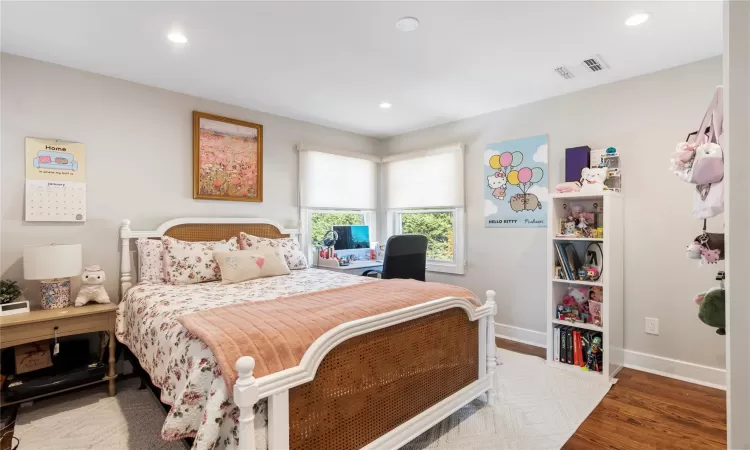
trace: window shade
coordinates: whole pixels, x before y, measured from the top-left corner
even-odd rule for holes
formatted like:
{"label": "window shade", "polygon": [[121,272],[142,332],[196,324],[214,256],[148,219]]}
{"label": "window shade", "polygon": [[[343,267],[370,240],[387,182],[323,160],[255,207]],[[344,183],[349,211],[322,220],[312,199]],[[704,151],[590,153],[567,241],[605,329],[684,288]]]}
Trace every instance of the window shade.
{"label": "window shade", "polygon": [[457,144],[452,146],[438,149],[399,155],[395,155],[384,158],[384,166],[386,197],[386,208],[391,209],[414,208],[464,207],[464,178],[463,145]]}
{"label": "window shade", "polygon": [[342,155],[309,150],[300,150],[300,204],[301,208],[353,209],[374,210],[377,206],[377,163],[370,159]]}

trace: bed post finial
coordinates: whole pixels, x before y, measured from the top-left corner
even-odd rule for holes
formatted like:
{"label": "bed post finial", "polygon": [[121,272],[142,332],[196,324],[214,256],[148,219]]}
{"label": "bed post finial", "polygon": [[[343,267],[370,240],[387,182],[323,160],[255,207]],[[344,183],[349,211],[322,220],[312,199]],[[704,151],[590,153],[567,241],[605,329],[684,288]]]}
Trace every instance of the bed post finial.
{"label": "bed post finial", "polygon": [[486,295],[487,299],[486,306],[491,308],[492,314],[487,318],[486,323],[487,331],[486,329],[487,343],[486,361],[487,373],[490,378],[491,387],[488,391],[488,401],[491,405],[495,396],[495,382],[494,375],[497,365],[498,365],[494,326],[495,316],[497,312],[497,307],[495,302],[496,292],[493,290],[487,290]]}
{"label": "bed post finial", "polygon": [[130,220],[126,219],[121,222],[120,232],[121,244],[121,274],[120,278],[121,284],[121,295],[123,298],[127,291],[132,285],[130,252],[130,239],[131,235],[130,224]]}
{"label": "bed post finial", "polygon": [[254,421],[254,405],[258,402],[259,396],[259,388],[256,380],[253,375],[253,371],[255,366],[255,360],[249,356],[243,356],[238,359],[236,366],[238,377],[234,387],[233,400],[240,410],[240,414],[238,427],[239,435],[239,446],[240,450],[255,450]]}

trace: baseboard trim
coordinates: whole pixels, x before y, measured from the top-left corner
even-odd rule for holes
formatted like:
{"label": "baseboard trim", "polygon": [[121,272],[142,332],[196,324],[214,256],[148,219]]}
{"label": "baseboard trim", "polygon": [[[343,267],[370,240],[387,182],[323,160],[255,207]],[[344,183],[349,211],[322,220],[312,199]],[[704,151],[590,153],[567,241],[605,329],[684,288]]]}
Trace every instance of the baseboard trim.
{"label": "baseboard trim", "polygon": [[624,367],[671,378],[691,383],[718,389],[726,390],[726,370],[679,360],[649,354],[625,349],[625,362]]}
{"label": "baseboard trim", "polygon": [[495,322],[495,335],[500,338],[538,347],[546,348],[546,333],[528,329],[502,324]]}
{"label": "baseboard trim", "polygon": [[[722,390],[726,390],[726,370],[722,369],[674,359],[625,349],[624,354],[624,367],[649,373]],[[538,347],[547,348],[546,333],[499,323],[495,322],[495,335],[500,338]]]}

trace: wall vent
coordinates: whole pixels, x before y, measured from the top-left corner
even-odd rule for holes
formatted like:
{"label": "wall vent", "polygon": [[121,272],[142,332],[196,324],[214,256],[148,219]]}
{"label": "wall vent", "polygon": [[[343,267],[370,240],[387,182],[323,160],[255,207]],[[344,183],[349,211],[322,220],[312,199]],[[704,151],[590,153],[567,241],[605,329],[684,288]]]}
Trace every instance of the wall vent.
{"label": "wall vent", "polygon": [[555,70],[559,75],[565,79],[570,79],[574,78],[574,76],[572,72],[566,67],[562,66],[555,69]]}
{"label": "wall vent", "polygon": [[591,72],[597,72],[609,69],[609,66],[600,55],[596,55],[592,57],[587,59],[582,62],[582,66],[587,70]]}

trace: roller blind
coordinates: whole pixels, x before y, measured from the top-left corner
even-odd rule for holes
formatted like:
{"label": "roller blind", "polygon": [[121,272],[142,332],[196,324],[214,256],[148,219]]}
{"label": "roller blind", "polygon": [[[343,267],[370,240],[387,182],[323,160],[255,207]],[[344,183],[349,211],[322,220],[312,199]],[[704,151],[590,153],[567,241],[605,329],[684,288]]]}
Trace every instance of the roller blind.
{"label": "roller blind", "polygon": [[464,206],[464,164],[463,147],[460,143],[446,147],[418,152],[390,156],[383,159],[386,196],[386,208],[391,209],[416,208],[439,208],[443,207],[454,208]]}
{"label": "roller blind", "polygon": [[301,208],[351,209],[374,210],[377,206],[377,162],[365,155],[359,157],[309,150],[300,150],[300,204]]}

